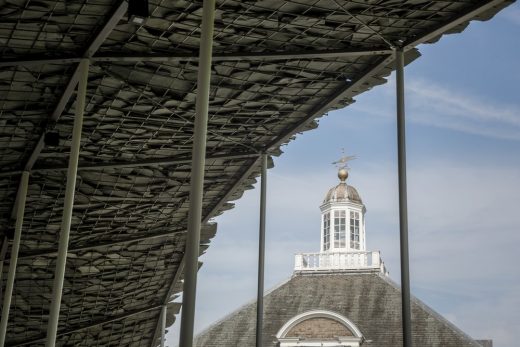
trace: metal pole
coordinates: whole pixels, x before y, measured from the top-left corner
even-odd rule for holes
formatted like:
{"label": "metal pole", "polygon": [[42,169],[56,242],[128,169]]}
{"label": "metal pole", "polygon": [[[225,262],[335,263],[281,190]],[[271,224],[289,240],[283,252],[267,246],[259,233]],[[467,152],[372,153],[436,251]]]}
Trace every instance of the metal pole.
{"label": "metal pole", "polygon": [[[5,256],[7,252],[8,240],[7,236],[4,235],[1,242],[0,253],[0,283],[2,283],[3,271],[3,267],[5,260]],[[3,289],[1,285],[0,286],[0,297],[4,297],[2,295],[2,291]]]}
{"label": "metal pole", "polygon": [[161,314],[161,345],[159,346],[164,347],[165,345],[165,337],[166,323],[167,305],[165,305],[162,307]]}
{"label": "metal pole", "polygon": [[75,107],[75,115],[72,138],[71,148],[64,201],[64,207],[59,242],[54,279],[52,299],[48,324],[46,346],[51,347],[55,347],[62,294],[70,230],[74,199],[78,163],[84,110],[85,109],[89,64],[89,59],[82,59],[79,68],[80,71],[79,76],[78,89]]}
{"label": "metal pole", "polygon": [[256,347],[261,347],[263,344],[263,338],[262,334],[263,330],[263,306],[264,284],[264,270],[265,248],[265,229],[266,209],[266,205],[267,163],[267,154],[263,153],[261,157],[261,180],[260,203],[259,241],[258,266],[258,278],[257,301],[256,337]]}
{"label": "metal pole", "polygon": [[397,125],[398,169],[399,195],[400,244],[401,283],[402,306],[403,338],[403,347],[412,347],[411,322],[410,295],[409,262],[408,231],[407,202],[406,158],[405,125],[404,75],[404,52],[402,48],[397,48],[395,53],[396,55],[396,83],[397,105]]}
{"label": "metal pole", "polygon": [[193,341],[197,277],[200,242],[200,234],[202,214],[204,173],[205,165],[206,143],[208,112],[212,54],[213,34],[215,10],[215,0],[204,0],[203,6],[199,60],[195,117],[193,146],[189,213],[188,218],[188,231],[186,244],[183,295],[179,347],[192,347]]}
{"label": "metal pole", "polygon": [[5,343],[7,327],[14,283],[20,243],[23,222],[26,198],[28,187],[29,175],[29,171],[24,171],[21,177],[18,196],[18,202],[16,212],[15,232],[11,251],[11,255],[6,286],[4,296],[0,326],[0,347],[3,347]]}

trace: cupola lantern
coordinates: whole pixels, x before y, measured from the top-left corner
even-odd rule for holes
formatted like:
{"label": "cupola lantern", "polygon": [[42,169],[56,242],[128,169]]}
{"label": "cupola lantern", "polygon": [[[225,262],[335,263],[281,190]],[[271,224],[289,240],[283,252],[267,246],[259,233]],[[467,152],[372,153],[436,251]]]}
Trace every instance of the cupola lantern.
{"label": "cupola lantern", "polygon": [[357,190],[353,186],[346,184],[349,176],[349,169],[347,162],[353,160],[355,156],[344,156],[339,161],[332,163],[337,165],[338,171],[339,184],[329,189],[321,205],[320,249],[319,253],[307,253],[297,254],[295,258],[295,271],[300,272],[330,271],[355,272],[375,271],[387,274],[379,252],[367,252],[366,248],[365,227],[365,216],[366,208]]}
{"label": "cupola lantern", "polygon": [[357,190],[352,186],[348,185],[346,182],[349,175],[347,162],[356,158],[352,156],[345,156],[333,164],[338,164],[338,176],[340,183],[332,188],[328,191],[320,208],[321,212],[321,251],[366,251],[364,220],[365,208]]}

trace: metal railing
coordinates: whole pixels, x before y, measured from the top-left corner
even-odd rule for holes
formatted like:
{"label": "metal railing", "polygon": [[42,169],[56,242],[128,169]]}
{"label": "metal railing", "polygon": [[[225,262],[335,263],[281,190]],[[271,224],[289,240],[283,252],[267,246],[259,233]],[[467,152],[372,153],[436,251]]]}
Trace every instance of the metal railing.
{"label": "metal railing", "polygon": [[341,270],[364,271],[378,271],[384,274],[388,274],[383,262],[381,259],[379,251],[374,251],[372,252],[327,252],[307,253],[295,254],[295,265],[294,270],[297,272],[311,272],[328,271]]}

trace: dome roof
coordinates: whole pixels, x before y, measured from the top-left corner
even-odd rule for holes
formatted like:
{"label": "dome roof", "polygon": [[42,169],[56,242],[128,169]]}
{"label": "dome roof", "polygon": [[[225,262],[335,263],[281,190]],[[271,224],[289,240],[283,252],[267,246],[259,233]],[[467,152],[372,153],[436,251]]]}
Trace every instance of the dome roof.
{"label": "dome roof", "polygon": [[341,182],[336,186],[330,189],[326,195],[323,203],[334,202],[346,202],[348,201],[357,203],[362,204],[362,201],[359,194],[355,188],[351,186],[346,184],[345,182]]}

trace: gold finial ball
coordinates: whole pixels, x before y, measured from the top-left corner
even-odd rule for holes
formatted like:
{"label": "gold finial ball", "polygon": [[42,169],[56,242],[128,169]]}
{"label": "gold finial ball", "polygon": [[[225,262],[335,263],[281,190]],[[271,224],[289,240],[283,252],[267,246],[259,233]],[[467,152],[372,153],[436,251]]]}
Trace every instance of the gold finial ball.
{"label": "gold finial ball", "polygon": [[347,179],[349,174],[348,173],[347,169],[343,168],[341,168],[338,172],[338,178],[343,182]]}

